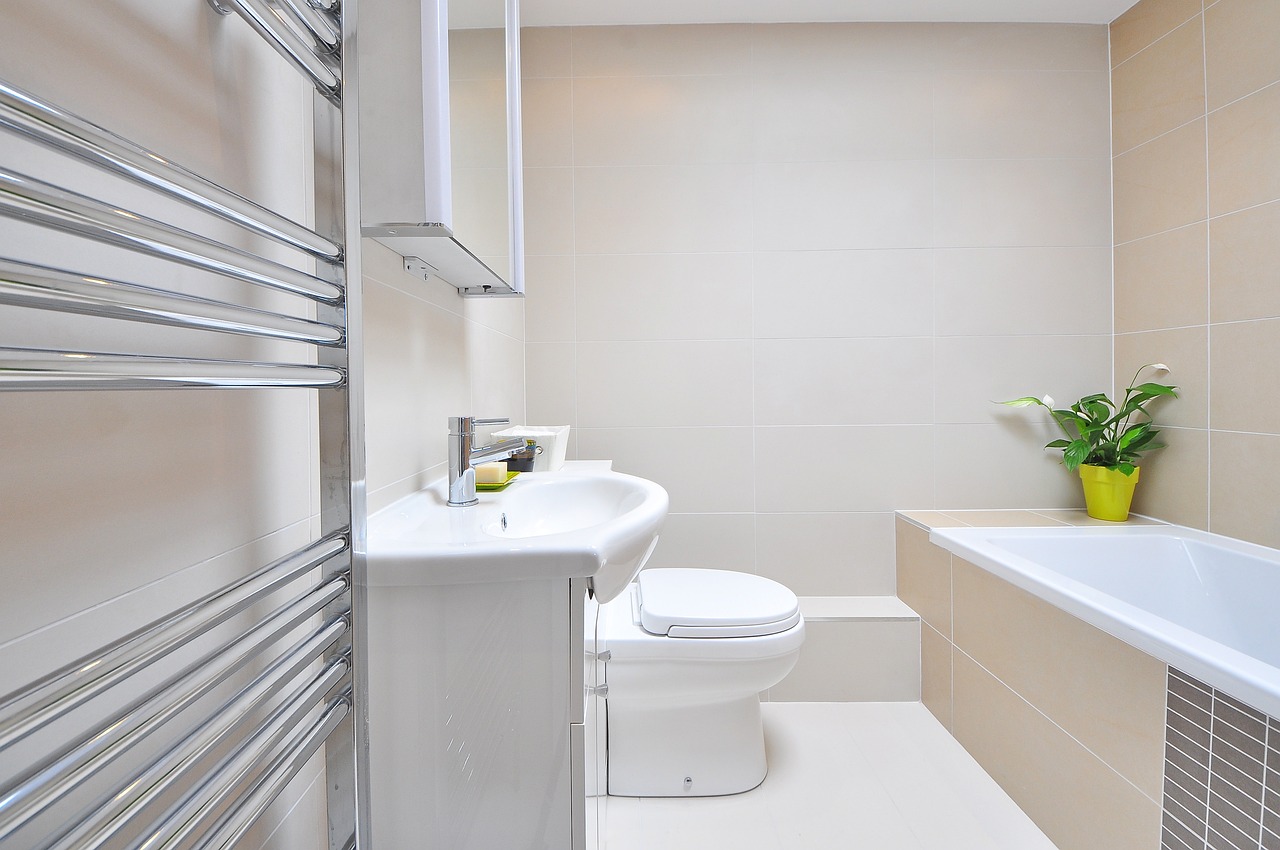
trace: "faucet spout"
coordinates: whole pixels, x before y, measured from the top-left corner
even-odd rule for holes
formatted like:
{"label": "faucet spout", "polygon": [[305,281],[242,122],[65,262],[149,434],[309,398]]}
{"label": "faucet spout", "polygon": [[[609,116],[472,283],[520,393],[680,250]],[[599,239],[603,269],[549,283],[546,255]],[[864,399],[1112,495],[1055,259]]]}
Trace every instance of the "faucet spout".
{"label": "faucet spout", "polygon": [[487,425],[508,424],[510,419],[480,419],[469,417],[449,417],[449,482],[448,505],[458,507],[478,504],[475,485],[475,464],[508,458],[514,453],[525,449],[526,443],[523,438],[510,438],[480,447],[473,447],[475,425]]}

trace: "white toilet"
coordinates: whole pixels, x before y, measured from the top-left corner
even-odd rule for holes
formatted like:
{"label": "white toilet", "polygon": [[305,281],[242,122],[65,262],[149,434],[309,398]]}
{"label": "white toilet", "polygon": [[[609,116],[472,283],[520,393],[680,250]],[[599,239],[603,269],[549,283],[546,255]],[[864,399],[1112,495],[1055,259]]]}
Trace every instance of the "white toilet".
{"label": "white toilet", "polygon": [[794,666],[804,639],[804,623],[795,594],[779,583],[756,575],[708,569],[656,569],[643,571],[626,592],[600,608],[599,636],[602,648],[610,653],[607,665],[608,794],[616,796],[707,796],[740,793],[759,785],[767,773],[759,693],[780,682]]}

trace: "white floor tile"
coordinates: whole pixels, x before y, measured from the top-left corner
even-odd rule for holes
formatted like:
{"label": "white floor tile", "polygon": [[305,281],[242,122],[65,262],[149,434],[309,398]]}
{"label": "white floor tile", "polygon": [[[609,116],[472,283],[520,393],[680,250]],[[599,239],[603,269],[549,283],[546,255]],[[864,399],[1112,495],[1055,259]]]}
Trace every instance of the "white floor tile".
{"label": "white floor tile", "polygon": [[763,705],[770,772],[762,786],[743,794],[720,798],[656,799],[609,798],[603,850],[814,850],[818,848],[872,848],[876,850],[1056,850],[1050,842],[920,703],[770,703]]}

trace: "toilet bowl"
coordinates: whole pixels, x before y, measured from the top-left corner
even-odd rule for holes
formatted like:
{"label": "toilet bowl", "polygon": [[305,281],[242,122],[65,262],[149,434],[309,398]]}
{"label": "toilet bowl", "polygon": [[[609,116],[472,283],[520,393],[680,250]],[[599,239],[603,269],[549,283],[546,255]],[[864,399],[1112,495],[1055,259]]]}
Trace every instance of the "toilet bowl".
{"label": "toilet bowl", "polygon": [[707,796],[739,793],[758,786],[767,773],[759,693],[780,682],[795,665],[805,634],[796,596],[784,586],[763,577],[730,571],[697,569],[657,569],[643,571],[623,594],[600,608],[601,649],[609,652],[606,668],[608,757],[607,788],[611,796]]}

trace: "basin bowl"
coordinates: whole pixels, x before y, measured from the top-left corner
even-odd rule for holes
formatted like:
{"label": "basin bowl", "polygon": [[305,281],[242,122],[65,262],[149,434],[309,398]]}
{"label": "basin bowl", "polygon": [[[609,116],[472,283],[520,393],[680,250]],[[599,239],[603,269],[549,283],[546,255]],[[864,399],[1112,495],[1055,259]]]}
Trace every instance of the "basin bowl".
{"label": "basin bowl", "polygon": [[617,596],[633,579],[653,551],[668,511],[668,495],[660,485],[642,478],[596,468],[576,471],[571,465],[559,471],[523,473],[500,492],[479,492],[479,504],[467,507],[447,506],[447,483],[442,481],[404,498],[370,517],[368,537],[368,584],[375,586],[443,584],[586,577],[596,599],[603,603]]}

